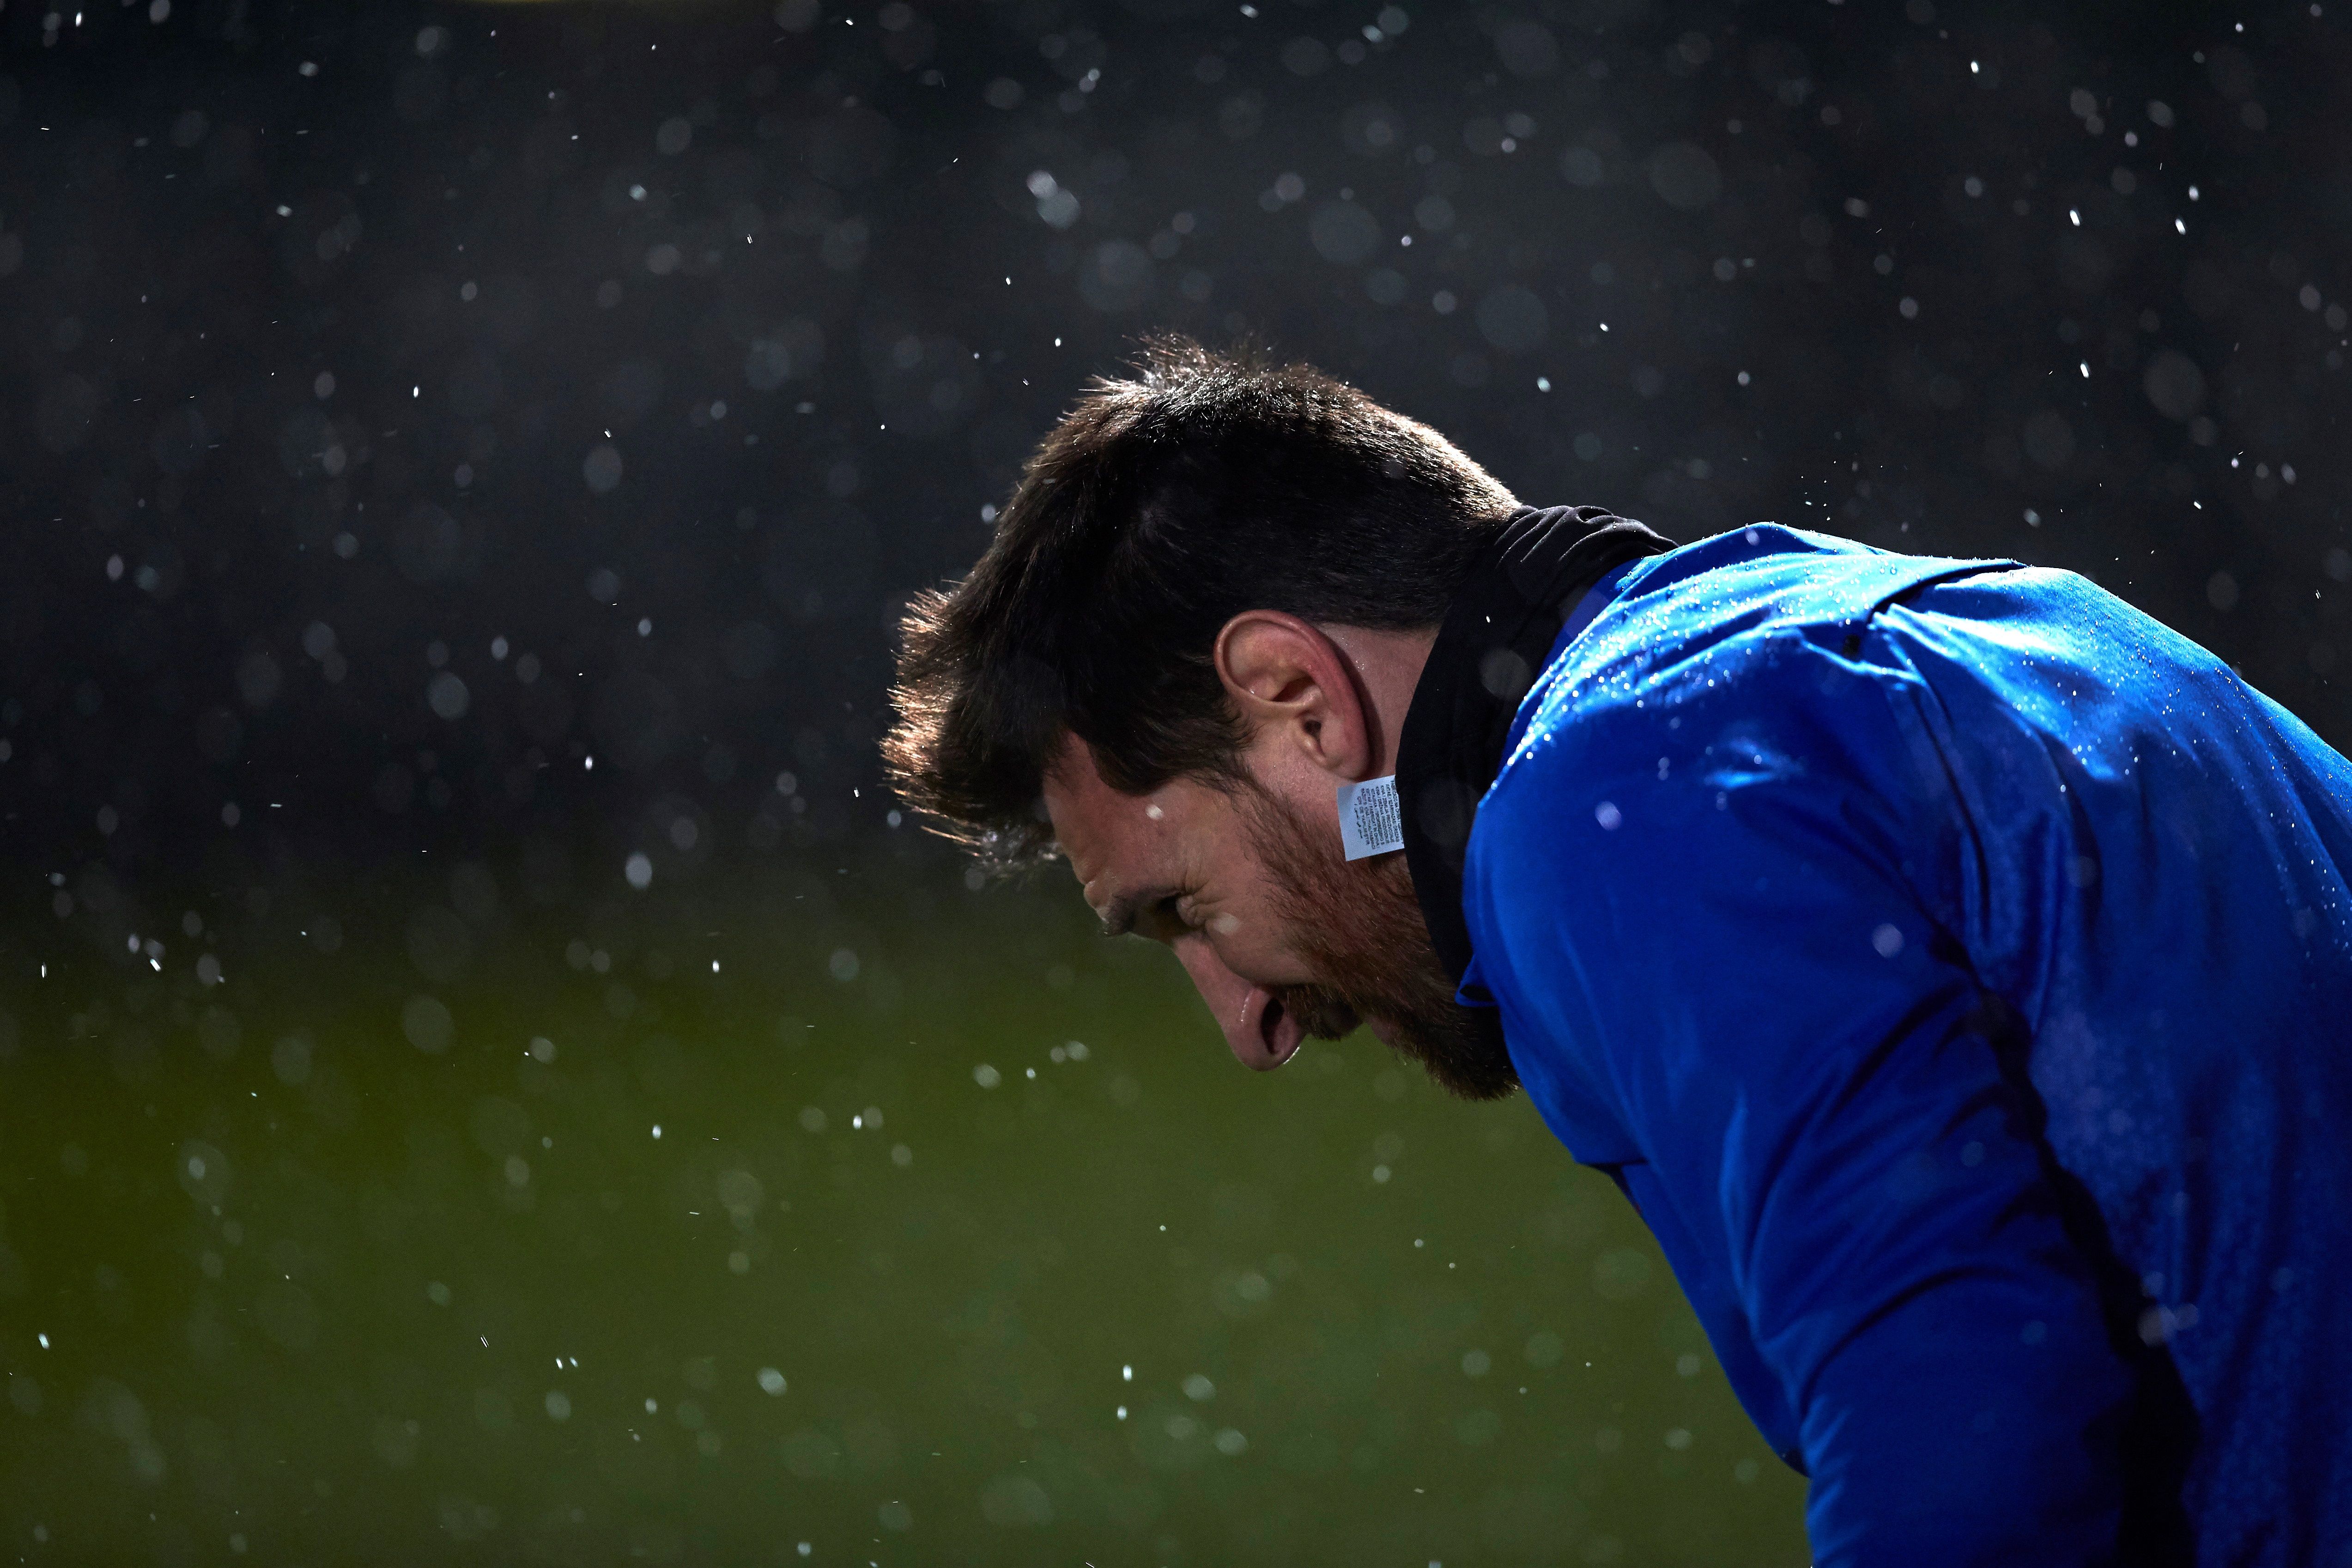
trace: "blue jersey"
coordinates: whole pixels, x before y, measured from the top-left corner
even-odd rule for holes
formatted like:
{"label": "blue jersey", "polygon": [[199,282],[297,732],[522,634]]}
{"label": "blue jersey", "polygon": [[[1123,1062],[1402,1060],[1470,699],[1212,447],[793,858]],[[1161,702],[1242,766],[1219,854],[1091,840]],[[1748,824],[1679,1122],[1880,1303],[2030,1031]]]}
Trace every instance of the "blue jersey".
{"label": "blue jersey", "polygon": [[2205,1563],[2352,1565],[2352,765],[2214,657],[2074,574],[2001,563],[1913,558],[1763,525],[1643,559],[1602,587],[1518,708],[1501,770],[1475,816],[1463,895],[1475,953],[1464,997],[1498,1004],[1512,1060],[1540,1113],[1580,1161],[1611,1169],[1654,1232],[1753,1420],[1811,1479],[1807,1524],[1822,1565],[2105,1563],[2150,1486],[2170,1500],[2172,1542]]}

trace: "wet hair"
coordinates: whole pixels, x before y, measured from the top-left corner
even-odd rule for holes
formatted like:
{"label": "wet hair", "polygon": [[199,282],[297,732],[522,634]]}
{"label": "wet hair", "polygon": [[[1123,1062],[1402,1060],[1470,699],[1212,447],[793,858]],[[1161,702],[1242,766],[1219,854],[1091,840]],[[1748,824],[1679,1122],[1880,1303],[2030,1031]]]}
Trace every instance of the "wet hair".
{"label": "wet hair", "polygon": [[1095,378],[1032,455],[981,559],[961,582],[915,597],[906,613],[885,763],[898,793],[934,827],[999,866],[1017,865],[1051,852],[1040,796],[1045,773],[1070,734],[1086,740],[1111,787],[1138,795],[1181,776],[1231,783],[1246,737],[1213,665],[1213,642],[1230,618],[1250,609],[1281,610],[1312,622],[1398,631],[1435,627],[1476,555],[1517,503],[1507,489],[1442,435],[1309,365],[1275,363],[1255,347],[1214,351],[1183,337],[1147,339],[1126,375]]}

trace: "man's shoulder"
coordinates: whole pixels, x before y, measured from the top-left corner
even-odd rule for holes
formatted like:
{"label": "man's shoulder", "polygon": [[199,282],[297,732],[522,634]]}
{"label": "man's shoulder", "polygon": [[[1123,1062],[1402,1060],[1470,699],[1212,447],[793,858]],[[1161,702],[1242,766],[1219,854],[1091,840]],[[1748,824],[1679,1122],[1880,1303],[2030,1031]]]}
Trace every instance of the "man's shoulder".
{"label": "man's shoulder", "polygon": [[1506,795],[1517,776],[1617,771],[1654,762],[1659,740],[1697,724],[1717,728],[1764,716],[1849,702],[1855,685],[1885,674],[1854,658],[1856,640],[1881,607],[1927,585],[1979,573],[2017,571],[2014,561],[1906,555],[1780,525],[1759,524],[1694,543],[1644,561],[1625,577],[1612,602],[1554,656],[1521,705],[1494,793]]}
{"label": "man's shoulder", "polygon": [[1616,598],[1592,623],[1591,632],[1564,648],[1556,663],[1586,663],[1627,657],[1645,650],[1665,658],[1694,643],[1712,643],[1760,628],[1854,624],[1866,620],[1885,604],[1933,582],[1977,573],[2019,570],[2015,560],[1905,554],[1833,536],[1775,524],[1756,524],[1695,542],[1644,561],[1626,577]]}

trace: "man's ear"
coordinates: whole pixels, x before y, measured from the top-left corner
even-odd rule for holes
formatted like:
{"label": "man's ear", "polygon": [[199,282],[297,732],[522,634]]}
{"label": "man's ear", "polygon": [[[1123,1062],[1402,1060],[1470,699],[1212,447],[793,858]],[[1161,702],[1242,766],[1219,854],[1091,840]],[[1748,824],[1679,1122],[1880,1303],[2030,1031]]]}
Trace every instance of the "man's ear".
{"label": "man's ear", "polygon": [[1255,737],[1276,735],[1310,766],[1343,779],[1360,779],[1370,773],[1377,753],[1367,697],[1347,656],[1328,636],[1297,617],[1276,611],[1249,611],[1234,617],[1221,630],[1213,653],[1216,670],[1229,697]]}

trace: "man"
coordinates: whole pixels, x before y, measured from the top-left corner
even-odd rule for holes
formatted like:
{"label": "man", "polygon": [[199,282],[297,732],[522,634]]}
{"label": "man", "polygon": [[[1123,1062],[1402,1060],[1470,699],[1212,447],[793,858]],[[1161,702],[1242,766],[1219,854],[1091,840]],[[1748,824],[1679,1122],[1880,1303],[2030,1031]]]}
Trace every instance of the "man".
{"label": "man", "polygon": [[1531,510],[1441,436],[1314,371],[1222,356],[1173,339],[1150,345],[1132,379],[1097,382],[1037,451],[972,574],[909,611],[888,764],[908,801],[994,862],[1066,857],[1107,926],[1168,943],[1246,1065],[1265,1069],[1361,1022],[1465,1097],[1527,1091],[1574,1156],[1610,1174],[1657,1235],[1751,1417],[1811,1483],[1808,1525],[1820,1563],[2352,1563],[2352,766],[2204,652],[2073,575],[1997,562],[1909,558],[1768,525],[1681,547],[1596,508]]}

